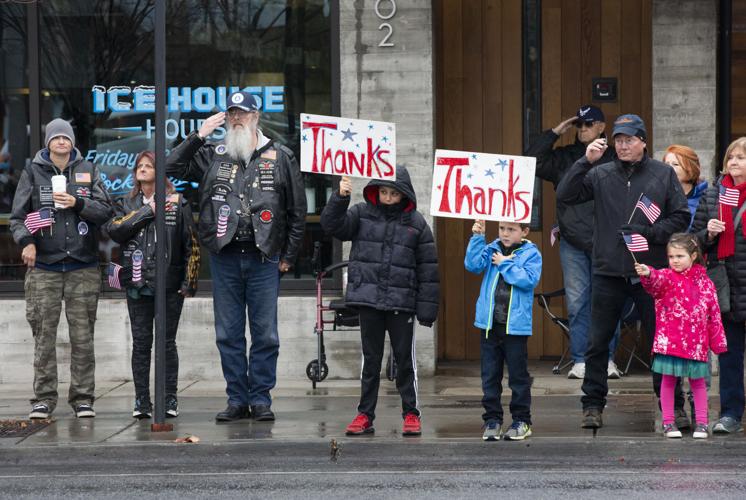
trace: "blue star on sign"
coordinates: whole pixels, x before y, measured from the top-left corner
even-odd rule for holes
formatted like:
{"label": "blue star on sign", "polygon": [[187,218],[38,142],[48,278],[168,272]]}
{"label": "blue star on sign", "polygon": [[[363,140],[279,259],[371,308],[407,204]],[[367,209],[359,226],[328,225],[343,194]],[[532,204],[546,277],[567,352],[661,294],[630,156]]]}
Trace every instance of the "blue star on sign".
{"label": "blue star on sign", "polygon": [[343,134],[344,136],[342,140],[344,140],[343,141],[348,139],[352,142],[354,142],[353,136],[357,134],[356,132],[352,132],[350,128],[346,129],[348,130],[340,130]]}
{"label": "blue star on sign", "polygon": [[307,137],[304,133],[302,137],[303,142],[307,142]]}
{"label": "blue star on sign", "polygon": [[508,164],[507,160],[501,159],[496,163],[496,166],[500,166],[502,171],[504,171],[504,169]]}
{"label": "blue star on sign", "polygon": [[485,172],[485,176],[491,177],[494,178],[494,173],[491,169],[487,169]]}
{"label": "blue star on sign", "polygon": [[368,126],[369,130],[373,130],[374,126],[373,124],[369,124]]}
{"label": "blue star on sign", "polygon": [[477,159],[477,155],[476,154],[472,154],[471,157],[474,161],[475,160]]}
{"label": "blue star on sign", "polygon": [[473,174],[472,173],[468,173],[467,175],[467,179],[471,179],[473,176]]}
{"label": "blue star on sign", "polygon": [[381,140],[383,141],[381,142],[388,142],[388,138],[387,136],[383,136]]}

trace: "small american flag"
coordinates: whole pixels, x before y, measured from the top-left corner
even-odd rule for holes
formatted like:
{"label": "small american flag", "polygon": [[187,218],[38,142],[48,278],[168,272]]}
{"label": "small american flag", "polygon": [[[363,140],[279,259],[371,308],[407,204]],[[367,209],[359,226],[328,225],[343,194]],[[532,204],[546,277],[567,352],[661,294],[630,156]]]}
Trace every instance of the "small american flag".
{"label": "small american flag", "polygon": [[638,201],[636,207],[640,209],[644,214],[652,225],[657,219],[661,213],[660,208],[651,200],[643,194]]}
{"label": "small american flag", "polygon": [[54,218],[51,208],[42,208],[38,211],[29,213],[26,217],[24,224],[31,234],[33,234],[40,229],[47,227],[51,227],[54,222]]}
{"label": "small american flag", "polygon": [[120,273],[123,268],[119,265],[115,263],[109,263],[107,271],[109,286],[116,289],[121,289],[120,277]]}
{"label": "small american flag", "polygon": [[647,240],[641,235],[636,233],[632,233],[630,234],[625,234],[623,235],[626,245],[630,252],[639,252],[648,251],[649,249]]}
{"label": "small american flag", "polygon": [[737,207],[739,199],[739,190],[732,188],[728,188],[721,185],[719,189],[719,203],[723,205]]}
{"label": "small american flag", "polygon": [[552,247],[554,246],[557,240],[560,233],[560,229],[558,224],[554,224],[551,229],[550,232],[550,242]]}

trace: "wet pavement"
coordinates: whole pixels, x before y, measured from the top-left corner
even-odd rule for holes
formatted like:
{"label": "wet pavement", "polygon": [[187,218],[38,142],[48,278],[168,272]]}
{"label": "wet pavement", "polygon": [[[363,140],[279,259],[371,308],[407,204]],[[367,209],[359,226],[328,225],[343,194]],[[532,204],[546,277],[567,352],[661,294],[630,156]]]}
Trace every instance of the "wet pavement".
{"label": "wet pavement", "polygon": [[[65,404],[56,409],[53,424],[25,438],[0,438],[0,498],[44,498],[203,497],[354,498],[472,498],[480,496],[515,498],[551,498],[571,494],[579,498],[671,498],[746,498],[746,441],[742,434],[725,438],[666,440],[656,431],[660,423],[648,373],[640,372],[610,383],[609,405],[604,414],[604,428],[594,437],[591,431],[580,429],[580,381],[551,374],[551,363],[532,363],[534,436],[523,442],[484,443],[481,439],[480,383],[477,366],[453,364],[442,368],[442,375],[420,381],[420,404],[423,415],[423,436],[416,438],[401,437],[400,399],[392,382],[382,380],[374,436],[345,437],[343,430],[355,414],[359,388],[356,380],[326,380],[314,391],[307,380],[280,380],[274,394],[275,423],[245,421],[217,425],[213,416],[225,406],[222,381],[183,381],[179,395],[181,416],[167,421],[174,424],[173,432],[151,433],[150,420],[136,421],[130,417],[133,389],[131,382],[99,384],[95,419],[77,420]],[[28,410],[28,387],[0,385],[0,420],[25,417]],[[198,436],[198,444],[175,444],[176,438]],[[711,392],[711,419],[718,414],[715,388]],[[338,447],[337,461],[331,461],[330,442],[334,439]],[[507,389],[503,401],[506,412],[510,395]]]}
{"label": "wet pavement", "polygon": [[[277,415],[277,422],[270,423],[247,420],[224,424],[215,424],[214,415],[225,407],[224,384],[218,381],[183,381],[179,393],[180,417],[166,420],[174,425],[173,432],[153,433],[150,429],[151,420],[137,421],[130,416],[133,402],[132,382],[98,383],[95,419],[76,419],[67,405],[61,401],[53,415],[53,424],[27,437],[0,439],[0,448],[78,444],[114,444],[173,441],[179,437],[195,435],[207,443],[257,439],[298,440],[337,438],[342,437],[344,428],[355,415],[359,392],[358,380],[326,380],[314,391],[307,380],[279,380],[274,395],[273,409]],[[481,386],[475,365],[452,365],[441,375],[419,381],[419,391],[423,428],[422,440],[476,439],[481,436]],[[580,429],[580,381],[552,374],[550,364],[537,362],[530,368],[533,376],[532,403],[534,438],[559,438],[586,437],[590,432]],[[631,438],[655,438],[656,406],[652,395],[649,375],[639,373],[610,382],[610,394],[602,434],[606,437]],[[394,383],[383,379],[377,411],[375,439],[401,440],[400,401]],[[28,411],[28,387],[0,384],[0,420],[25,418]],[[506,388],[503,400],[508,424],[508,405],[510,391]],[[59,394],[66,394],[67,388],[61,384]],[[717,405],[717,397],[711,397],[713,407]]]}

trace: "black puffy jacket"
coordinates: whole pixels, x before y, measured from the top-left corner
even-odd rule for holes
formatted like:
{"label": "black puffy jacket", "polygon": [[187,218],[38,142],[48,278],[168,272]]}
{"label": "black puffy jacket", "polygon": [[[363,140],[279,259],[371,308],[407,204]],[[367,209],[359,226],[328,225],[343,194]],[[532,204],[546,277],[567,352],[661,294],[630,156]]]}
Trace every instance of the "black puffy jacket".
{"label": "black puffy jacket", "polygon": [[[594,224],[593,273],[598,275],[636,277],[634,261],[620,233],[620,228],[628,222],[630,215],[634,213],[631,222],[648,242],[649,251],[636,253],[637,261],[659,268],[668,266],[666,246],[671,235],[676,232],[686,231],[691,217],[683,191],[674,170],[669,166],[646,155],[638,162],[631,164],[618,160],[594,166],[584,156],[575,163],[557,187],[557,198],[566,204],[580,203],[595,199]],[[660,208],[661,213],[655,223],[651,224],[642,211],[634,208],[643,193]]]}
{"label": "black puffy jacket", "polygon": [[[746,242],[740,225],[735,232],[735,250],[734,255],[725,259],[726,271],[729,279],[731,307],[730,318],[734,321],[746,321]],[[707,257],[708,265],[714,264],[717,260],[718,236],[712,241],[708,241],[706,225],[710,219],[720,219],[719,206],[719,192],[722,176],[705,191],[700,201],[695,216],[691,232],[697,235]],[[733,207],[734,217],[739,208]]]}
{"label": "black puffy jacket", "polygon": [[[416,198],[406,167],[397,166],[397,181],[371,180],[363,190],[365,201],[354,205],[347,211],[351,197],[341,197],[338,192],[333,193],[321,216],[321,225],[324,231],[343,241],[352,240],[349,262],[346,303],[350,305],[367,306],[386,311],[398,310],[415,313],[419,322],[429,327],[437,318],[439,302],[439,282],[437,252],[431,230],[424,218],[416,209]],[[381,205],[378,200],[378,186],[390,186],[404,195],[401,203],[395,206]]]}
{"label": "black puffy jacket", "polygon": [[[15,242],[22,248],[33,242],[37,248],[36,259],[41,263],[51,265],[70,257],[86,264],[98,262],[98,228],[107,222],[113,214],[110,199],[100,179],[98,169],[91,163],[84,160],[77,148],[72,151],[68,165],[62,172],[51,162],[48,150],[44,149],[37,153],[33,161],[22,172],[15,194],[10,221],[10,228]],[[53,209],[51,177],[60,173],[67,178],[67,192],[76,198],[75,206],[68,209]],[[54,213],[54,222],[51,228],[40,229],[32,235],[24,223],[28,214],[46,207],[52,208]]]}
{"label": "black puffy jacket", "polygon": [[[552,149],[559,136],[550,128],[534,139],[523,155],[536,157],[536,176],[552,183],[556,189],[563,177],[576,161],[585,155],[586,146],[576,138],[575,143]],[[593,224],[594,202],[590,201],[573,205],[563,203],[557,200],[557,217],[560,230],[560,237],[566,240],[577,248],[588,252],[592,252],[593,242]],[[601,159],[595,163],[601,164],[613,161],[616,157],[614,148],[609,147],[604,153]]]}
{"label": "black puffy jacket", "polygon": [[[143,197],[141,193],[133,198],[127,197],[121,198],[115,207],[116,216],[106,224],[106,230],[112,239],[121,245],[121,264],[125,270],[123,274],[125,286],[139,289],[146,286],[155,291],[156,263],[155,214],[149,205],[143,205]],[[179,194],[168,195],[165,215],[166,231],[166,251],[168,266],[166,277],[166,287],[168,291],[180,291],[188,296],[193,296],[196,290],[200,263],[200,253],[191,210],[185,199]],[[137,261],[141,257],[141,279],[133,281],[131,277],[133,266],[133,255]]]}
{"label": "black puffy jacket", "polygon": [[168,174],[181,179],[199,183],[199,205],[200,209],[198,231],[202,243],[210,252],[217,253],[243,232],[254,241],[257,248],[266,256],[271,257],[279,254],[281,259],[289,263],[295,263],[304,234],[306,211],[306,199],[303,179],[292,151],[270,140],[255,150],[248,165],[233,159],[227,154],[224,145],[207,143],[194,131],[167,156],[166,170]]}

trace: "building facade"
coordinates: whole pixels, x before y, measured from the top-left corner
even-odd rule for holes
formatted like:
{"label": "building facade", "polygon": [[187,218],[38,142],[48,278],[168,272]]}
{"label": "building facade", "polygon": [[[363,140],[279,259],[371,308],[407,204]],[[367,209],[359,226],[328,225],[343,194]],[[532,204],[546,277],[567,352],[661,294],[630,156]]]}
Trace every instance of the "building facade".
{"label": "building facade", "polygon": [[[410,170],[421,210],[435,229],[439,250],[442,288],[441,313],[435,329],[417,328],[417,352],[420,377],[433,374],[439,360],[478,360],[478,336],[471,324],[479,280],[463,272],[463,256],[471,224],[467,221],[434,219],[428,214],[434,148],[520,154],[535,134],[572,115],[579,105],[594,102],[604,109],[609,125],[619,113],[638,113],[649,123],[651,152],[658,157],[669,143],[690,144],[699,153],[709,179],[715,173],[719,152],[733,134],[745,134],[743,111],[739,60],[746,51],[739,43],[746,24],[746,8],[716,0],[289,0],[213,2],[169,0],[167,39],[168,118],[165,134],[173,146],[223,103],[232,87],[247,88],[262,100],[264,132],[297,151],[300,112],[396,122],[399,161]],[[7,219],[18,176],[42,142],[42,124],[58,116],[72,121],[81,153],[98,165],[112,197],[129,191],[135,153],[154,146],[152,120],[153,2],[67,0],[63,2],[2,2],[0,11],[0,239],[0,382],[32,380],[33,340],[25,320],[20,251],[9,238]],[[294,273],[283,278],[280,311],[280,376],[304,377],[306,364],[315,357],[315,289],[311,259],[314,242],[321,241],[324,265],[341,260],[348,248],[323,235],[318,224],[320,212],[335,183],[333,178],[307,176],[308,226],[304,249]],[[183,379],[221,378],[213,326],[210,272],[204,262],[198,297],[186,301],[178,339]],[[123,294],[106,289],[99,306],[96,341],[99,378],[130,379],[130,333]],[[549,243],[549,229],[554,221],[554,194],[550,184],[536,184],[531,239],[539,245],[546,259],[540,291],[562,288],[558,252]],[[331,332],[326,336],[330,377],[355,377],[360,373],[359,332]],[[562,336],[536,312],[530,355],[535,358],[559,357],[564,347]],[[69,359],[66,328],[62,320],[58,342],[62,377]],[[118,258],[118,248],[104,239],[100,249],[102,262]],[[324,283],[324,293],[339,294],[343,280],[338,275]],[[177,182],[177,186],[189,197],[197,186]],[[616,95],[607,95],[595,84],[614,85]],[[726,24],[734,36],[722,41]],[[722,89],[726,67],[729,85]],[[719,56],[731,55],[727,66]]]}

